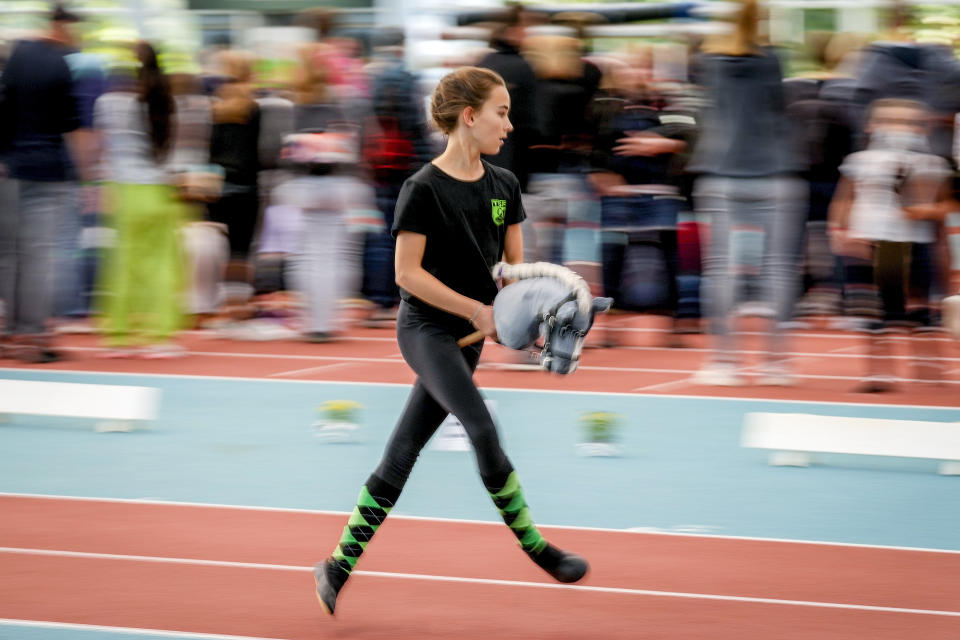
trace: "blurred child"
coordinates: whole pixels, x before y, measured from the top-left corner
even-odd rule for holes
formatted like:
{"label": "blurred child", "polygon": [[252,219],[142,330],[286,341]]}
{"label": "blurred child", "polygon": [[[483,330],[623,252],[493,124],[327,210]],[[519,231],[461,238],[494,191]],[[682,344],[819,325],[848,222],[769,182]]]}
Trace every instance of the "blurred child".
{"label": "blurred child", "polygon": [[355,259],[350,255],[351,243],[348,234],[348,219],[354,216],[373,217],[382,224],[376,209],[373,188],[358,177],[362,113],[356,105],[348,109],[326,82],[317,61],[325,48],[310,46],[301,51],[303,65],[297,85],[297,101],[294,111],[294,133],[285,137],[280,162],[294,173],[294,177],[274,189],[272,204],[295,208],[300,212],[298,246],[290,261],[290,285],[302,295],[305,309],[303,331],[305,339],[312,342],[326,342],[332,340],[341,327],[337,306],[339,301],[354,285]]}
{"label": "blurred child", "polygon": [[928,112],[922,103],[901,99],[880,99],[871,104],[867,127],[869,141],[866,150],[849,155],[840,168],[842,177],[830,211],[829,229],[834,253],[843,259],[848,314],[859,316],[870,343],[866,380],[857,390],[865,392],[882,392],[892,389],[891,333],[909,330],[915,332],[914,347],[916,374],[922,380],[937,380],[940,374],[935,341],[930,339],[933,321],[929,300],[935,265],[934,244],[949,194],[947,187],[951,173],[945,160],[931,153],[927,137]]}

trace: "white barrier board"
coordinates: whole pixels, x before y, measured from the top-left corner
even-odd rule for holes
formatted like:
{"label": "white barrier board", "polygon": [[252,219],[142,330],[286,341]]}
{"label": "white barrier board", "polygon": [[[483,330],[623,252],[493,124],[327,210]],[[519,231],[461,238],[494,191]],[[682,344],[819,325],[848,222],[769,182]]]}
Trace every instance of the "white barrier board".
{"label": "white barrier board", "polygon": [[[745,416],[741,442],[744,447],[769,449],[779,451],[809,453],[833,453],[921,458],[960,462],[960,423],[847,417],[806,414],[750,413]],[[778,456],[779,464],[803,465],[802,456]],[[959,467],[955,464],[945,464],[940,471],[944,473],[951,473]]]}
{"label": "white barrier board", "polygon": [[25,414],[67,417],[95,418],[119,421],[149,421],[155,419],[159,408],[160,390],[148,387],[14,380],[0,380],[0,414]]}

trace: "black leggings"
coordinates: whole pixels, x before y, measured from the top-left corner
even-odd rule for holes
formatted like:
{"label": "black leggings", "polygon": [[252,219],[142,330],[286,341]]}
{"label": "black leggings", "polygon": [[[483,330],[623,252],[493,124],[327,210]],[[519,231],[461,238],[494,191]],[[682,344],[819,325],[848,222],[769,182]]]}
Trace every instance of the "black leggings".
{"label": "black leggings", "polygon": [[929,327],[932,322],[929,305],[929,298],[934,268],[931,246],[923,243],[914,243],[881,241],[876,243],[872,259],[846,257],[844,261],[845,293],[848,314],[871,319],[871,330],[894,327]]}
{"label": "black leggings", "polygon": [[449,413],[455,415],[463,425],[476,454],[480,475],[487,488],[502,487],[513,468],[501,447],[495,424],[473,379],[483,346],[483,340],[461,349],[456,344],[458,339],[474,331],[466,320],[442,324],[429,314],[402,301],[399,308],[397,323],[397,338],[403,357],[418,376],[403,412],[388,443],[383,457],[374,474],[395,488],[402,489],[422,449]]}

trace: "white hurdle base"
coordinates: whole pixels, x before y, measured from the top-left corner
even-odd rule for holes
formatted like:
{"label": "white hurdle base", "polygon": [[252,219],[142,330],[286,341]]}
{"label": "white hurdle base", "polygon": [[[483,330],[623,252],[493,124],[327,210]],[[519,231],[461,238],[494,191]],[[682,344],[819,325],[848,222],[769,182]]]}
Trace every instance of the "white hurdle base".
{"label": "white hurdle base", "polygon": [[742,433],[742,446],[772,450],[770,465],[809,467],[812,453],[833,453],[933,459],[943,461],[938,472],[944,475],[960,475],[960,423],[844,417],[807,414],[748,413],[745,417]]}
{"label": "white hurdle base", "polygon": [[160,389],[147,387],[13,380],[0,380],[0,417],[15,414],[40,415],[99,419],[95,426],[96,431],[131,431],[136,425],[155,420],[159,407]]}

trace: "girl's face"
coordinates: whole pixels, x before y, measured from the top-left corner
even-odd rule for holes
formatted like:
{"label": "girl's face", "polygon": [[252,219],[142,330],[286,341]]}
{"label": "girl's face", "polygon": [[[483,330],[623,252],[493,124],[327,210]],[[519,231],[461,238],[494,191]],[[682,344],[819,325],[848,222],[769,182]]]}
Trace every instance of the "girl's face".
{"label": "girl's face", "polygon": [[510,107],[510,97],[506,88],[499,85],[492,89],[490,94],[479,110],[472,110],[466,115],[466,120],[474,138],[477,142],[481,153],[485,155],[496,155],[500,150],[506,137],[514,129],[508,118]]}

